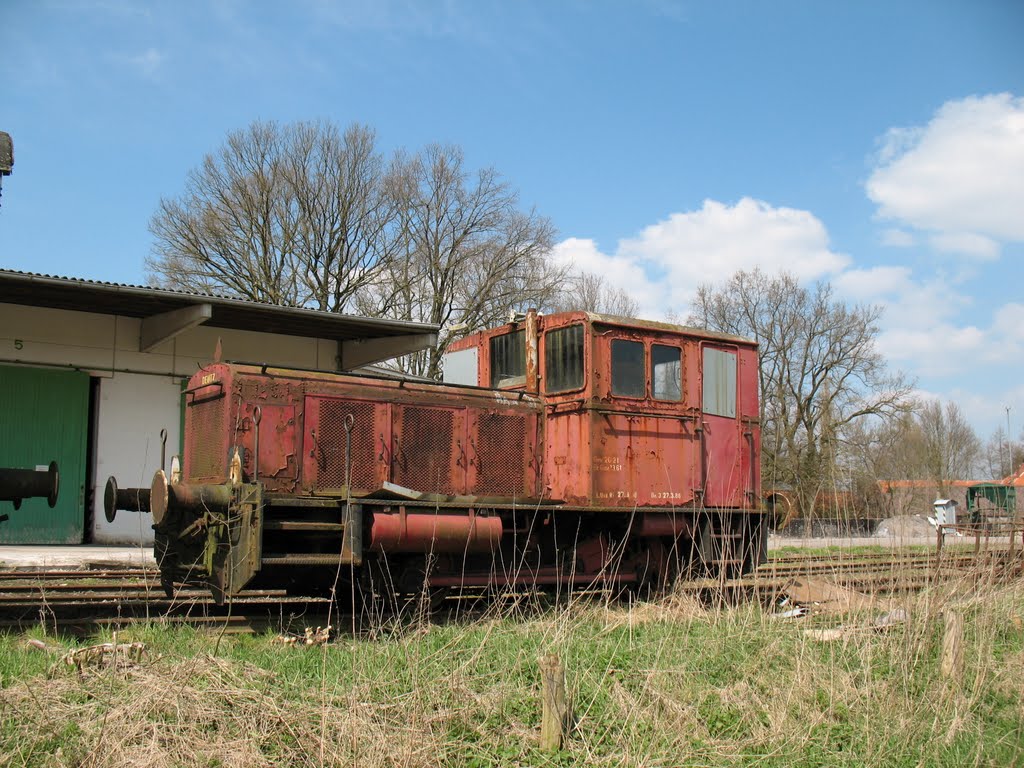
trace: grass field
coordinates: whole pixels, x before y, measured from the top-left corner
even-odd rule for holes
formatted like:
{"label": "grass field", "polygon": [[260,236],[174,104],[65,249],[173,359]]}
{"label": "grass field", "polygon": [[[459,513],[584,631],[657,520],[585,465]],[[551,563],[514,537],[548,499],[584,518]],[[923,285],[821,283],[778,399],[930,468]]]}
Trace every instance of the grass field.
{"label": "grass field", "polygon": [[[874,616],[896,605],[883,602],[861,613],[780,620],[758,605],[710,608],[683,596],[636,604],[583,601],[542,608],[493,608],[485,618],[436,624],[419,615],[399,624],[369,621],[357,637],[343,631],[327,646],[282,646],[271,636],[233,636],[153,625],[122,632],[116,640],[146,645],[140,661],[116,666],[60,663],[62,653],[109,637],[76,641],[33,633],[0,635],[0,764],[16,766],[490,766],[619,766],[744,765],[777,766],[1010,766],[1024,763],[1024,584],[973,590],[953,585],[900,600],[909,620],[885,630],[867,628]],[[555,652],[564,663],[572,713],[571,731],[561,752],[539,750],[540,696],[539,656]],[[964,618],[963,673],[945,677],[940,670],[946,617],[954,613]],[[835,640],[823,640],[808,629],[840,626],[851,628]]]}

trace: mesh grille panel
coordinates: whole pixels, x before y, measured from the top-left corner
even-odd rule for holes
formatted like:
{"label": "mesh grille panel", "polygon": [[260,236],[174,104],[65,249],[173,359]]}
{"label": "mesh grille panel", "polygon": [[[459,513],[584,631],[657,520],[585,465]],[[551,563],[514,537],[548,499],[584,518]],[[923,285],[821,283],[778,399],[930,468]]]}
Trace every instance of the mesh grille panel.
{"label": "mesh grille panel", "polygon": [[350,413],[354,418],[351,436],[352,483],[355,488],[374,489],[380,485],[377,479],[377,459],[375,439],[375,407],[373,403],[333,399],[319,399],[319,430],[315,441],[319,449],[316,464],[316,488],[324,490],[341,488],[345,483],[345,461],[346,443],[345,420]]}
{"label": "mesh grille panel", "polygon": [[406,407],[402,412],[398,435],[397,454],[394,466],[395,483],[420,491],[452,494],[460,492],[452,476],[452,458],[458,451],[453,441],[454,423],[454,412],[450,410],[430,408]]}
{"label": "mesh grille panel", "polygon": [[484,414],[480,417],[478,429],[476,493],[486,495],[520,495],[524,494],[525,476],[526,418],[519,415]]}
{"label": "mesh grille panel", "polygon": [[223,478],[227,475],[224,414],[226,398],[220,397],[188,406],[188,413],[185,446],[185,478],[190,481],[215,478]]}

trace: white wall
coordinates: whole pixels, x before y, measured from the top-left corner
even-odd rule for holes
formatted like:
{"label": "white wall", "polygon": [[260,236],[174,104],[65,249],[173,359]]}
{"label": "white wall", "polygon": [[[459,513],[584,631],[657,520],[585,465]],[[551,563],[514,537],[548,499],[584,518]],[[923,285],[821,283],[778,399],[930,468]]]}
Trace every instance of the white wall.
{"label": "white wall", "polygon": [[139,351],[141,319],[0,303],[0,362],[69,365],[91,370],[99,374],[116,369],[160,373],[173,373],[187,377],[212,359],[218,338],[222,339],[222,359],[264,363],[279,366],[334,370],[338,344],[327,340],[201,326],[191,329],[145,353]]}
{"label": "white wall", "polygon": [[97,444],[94,499],[93,537],[96,543],[140,544],[151,545],[153,541],[152,515],[120,511],[112,524],[106,521],[103,508],[104,489],[108,476],[114,476],[121,488],[150,486],[154,472],[160,468],[160,429],[167,429],[167,472],[171,456],[178,453],[180,430],[180,379],[162,376],[116,373],[110,378],[101,379],[97,418]]}

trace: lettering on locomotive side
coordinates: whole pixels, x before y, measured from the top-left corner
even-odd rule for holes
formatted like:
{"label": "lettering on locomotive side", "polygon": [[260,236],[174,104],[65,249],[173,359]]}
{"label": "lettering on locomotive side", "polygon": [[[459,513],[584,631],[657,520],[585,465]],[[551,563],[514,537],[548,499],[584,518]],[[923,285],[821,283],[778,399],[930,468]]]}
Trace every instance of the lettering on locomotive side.
{"label": "lettering on locomotive side", "polygon": [[600,491],[595,494],[595,498],[599,500],[622,499],[634,499],[638,498],[638,491],[619,490],[617,491]]}
{"label": "lettering on locomotive side", "polygon": [[651,498],[655,500],[681,500],[683,496],[682,492],[672,491],[665,491],[661,492],[651,492]]}
{"label": "lettering on locomotive side", "polygon": [[201,386],[206,386],[217,382],[217,377],[215,373],[210,373],[203,376],[201,380]]}

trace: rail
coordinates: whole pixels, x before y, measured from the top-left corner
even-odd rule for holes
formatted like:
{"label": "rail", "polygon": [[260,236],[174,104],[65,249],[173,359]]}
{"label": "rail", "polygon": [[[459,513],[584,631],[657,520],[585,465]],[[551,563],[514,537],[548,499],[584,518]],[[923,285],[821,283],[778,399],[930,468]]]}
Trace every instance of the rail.
{"label": "rail", "polygon": [[[331,605],[329,598],[313,595],[292,595],[281,589],[245,590],[227,605],[217,606],[205,586],[180,587],[171,597],[164,593],[157,570],[145,568],[93,569],[27,569],[0,571],[0,628],[24,628],[44,624],[88,632],[138,622],[185,623],[235,631],[257,631],[303,620],[322,623]],[[818,578],[846,588],[874,593],[911,592],[947,579],[1002,579],[1019,577],[1022,567],[1021,553],[998,547],[978,554],[951,552],[937,564],[933,553],[926,551],[835,555],[822,557],[794,556],[772,557],[751,575],[730,579],[693,577],[679,582],[674,588],[706,598],[744,597],[772,602],[798,579]],[[457,591],[443,604],[450,611],[466,611],[466,606],[479,599],[486,604],[531,590],[520,590],[476,588]],[[607,595],[614,590],[611,583],[577,584],[573,593]],[[334,607],[334,617],[343,624],[354,616]]]}

